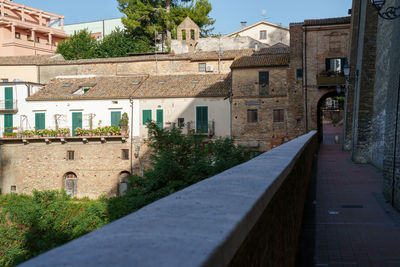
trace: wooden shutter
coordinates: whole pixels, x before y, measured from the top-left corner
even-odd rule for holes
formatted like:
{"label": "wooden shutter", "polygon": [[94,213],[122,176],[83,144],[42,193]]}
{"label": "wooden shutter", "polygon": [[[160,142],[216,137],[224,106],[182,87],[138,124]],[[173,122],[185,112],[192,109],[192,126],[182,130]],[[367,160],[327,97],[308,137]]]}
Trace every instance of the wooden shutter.
{"label": "wooden shutter", "polygon": [[119,122],[121,118],[121,112],[119,111],[112,111],[111,114],[111,126],[119,126]]}
{"label": "wooden shutter", "polygon": [[35,113],[35,128],[38,129],[45,129],[45,113]]}
{"label": "wooden shutter", "polygon": [[82,128],[82,112],[73,112],[72,115],[72,135],[75,136],[76,136],[75,131],[75,129],[79,127],[80,128]]}
{"label": "wooden shutter", "polygon": [[[13,128],[12,130],[13,124],[13,114],[4,114],[4,130],[5,128],[4,132],[10,133],[13,132]],[[8,128],[10,129],[7,129]]]}
{"label": "wooden shutter", "polygon": [[158,109],[156,112],[156,119],[157,125],[161,130],[163,127],[163,111],[162,109]]}
{"label": "wooden shutter", "polygon": [[206,106],[199,106],[201,107],[196,107],[196,132],[199,133],[208,133],[208,107]]}
{"label": "wooden shutter", "polygon": [[12,110],[13,108],[13,87],[5,87],[5,109],[8,110]]}
{"label": "wooden shutter", "polygon": [[143,110],[142,113],[142,124],[145,125],[149,122],[153,121],[152,120],[152,111],[150,110]]}

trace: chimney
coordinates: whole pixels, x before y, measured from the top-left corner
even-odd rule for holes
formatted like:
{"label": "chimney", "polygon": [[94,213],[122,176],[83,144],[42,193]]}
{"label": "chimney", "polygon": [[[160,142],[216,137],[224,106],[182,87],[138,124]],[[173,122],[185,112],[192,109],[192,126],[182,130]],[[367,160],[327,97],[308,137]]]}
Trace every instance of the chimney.
{"label": "chimney", "polygon": [[246,23],[247,25],[247,21],[242,21],[241,23],[242,29],[246,28],[247,27]]}

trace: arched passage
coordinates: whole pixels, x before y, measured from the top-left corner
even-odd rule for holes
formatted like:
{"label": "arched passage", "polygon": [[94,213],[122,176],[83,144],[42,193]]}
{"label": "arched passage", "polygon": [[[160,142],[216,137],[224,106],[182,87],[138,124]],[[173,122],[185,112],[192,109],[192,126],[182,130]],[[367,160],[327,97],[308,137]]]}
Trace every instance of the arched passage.
{"label": "arched passage", "polygon": [[329,98],[331,98],[339,96],[343,96],[342,94],[338,94],[336,90],[334,91],[330,91],[319,98],[317,105],[317,123],[318,137],[320,144],[323,140],[324,135],[323,118],[323,109],[325,105],[326,100]]}
{"label": "arched passage", "polygon": [[120,196],[124,195],[128,189],[128,181],[130,174],[131,176],[130,172],[126,171],[121,171],[118,177],[118,191]]}
{"label": "arched passage", "polygon": [[77,177],[75,173],[71,172],[67,172],[63,177],[63,187],[67,195],[74,197],[77,195]]}

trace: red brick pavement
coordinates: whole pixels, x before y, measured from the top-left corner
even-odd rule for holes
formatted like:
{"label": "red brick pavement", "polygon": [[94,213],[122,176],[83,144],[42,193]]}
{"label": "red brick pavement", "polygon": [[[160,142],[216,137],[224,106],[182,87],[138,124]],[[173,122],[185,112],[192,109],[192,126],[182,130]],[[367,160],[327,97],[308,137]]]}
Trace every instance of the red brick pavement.
{"label": "red brick pavement", "polygon": [[301,266],[317,266],[321,267],[346,266],[400,266],[400,214],[384,201],[381,193],[382,173],[372,166],[354,164],[350,159],[349,153],[341,151],[340,145],[333,142],[335,134],[341,136],[342,129],[324,125],[324,141],[319,150],[316,182],[311,188],[317,189],[310,194],[305,210],[305,220],[303,224],[302,253],[303,258],[299,264]]}

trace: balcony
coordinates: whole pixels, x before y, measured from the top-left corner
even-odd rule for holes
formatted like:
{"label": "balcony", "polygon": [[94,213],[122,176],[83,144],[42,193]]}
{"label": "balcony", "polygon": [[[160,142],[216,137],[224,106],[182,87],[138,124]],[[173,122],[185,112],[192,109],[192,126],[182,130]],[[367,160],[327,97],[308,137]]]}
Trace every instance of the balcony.
{"label": "balcony", "polygon": [[338,85],[345,85],[346,83],[346,79],[345,77],[340,75],[334,76],[317,75],[316,80],[317,78],[317,83],[318,87],[335,87]]}
{"label": "balcony", "polygon": [[5,40],[3,46],[14,46],[14,45],[28,48],[41,50],[44,51],[48,52],[55,51],[57,47],[48,43],[38,43],[34,42],[32,38],[26,40],[14,38],[15,39],[9,39]]}
{"label": "balcony", "polygon": [[14,113],[18,112],[17,100],[0,100],[0,112],[3,113]]}

